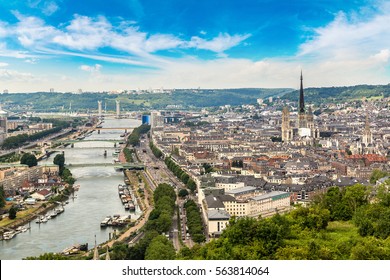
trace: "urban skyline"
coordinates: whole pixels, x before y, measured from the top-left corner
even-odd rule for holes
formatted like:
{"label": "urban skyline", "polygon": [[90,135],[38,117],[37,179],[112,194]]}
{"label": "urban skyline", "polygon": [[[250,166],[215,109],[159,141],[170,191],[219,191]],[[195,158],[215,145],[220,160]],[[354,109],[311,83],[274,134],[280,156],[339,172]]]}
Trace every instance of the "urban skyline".
{"label": "urban skyline", "polygon": [[387,84],[389,71],[389,31],[386,26],[390,16],[390,5],[384,1],[338,1],[334,3],[306,1],[295,2],[266,0],[258,1],[223,2],[193,1],[184,4],[179,1],[165,1],[163,5],[154,1],[114,1],[108,6],[104,1],[75,3],[68,0],[35,1],[9,1],[0,3],[0,8],[4,11],[0,17],[0,74],[1,90],[7,89],[11,92],[46,91],[51,88],[61,91],[76,91],[81,88],[86,91],[92,91],[145,88],[198,88],[277,87],[299,88],[295,74],[303,68],[308,81],[306,87],[366,84]]}

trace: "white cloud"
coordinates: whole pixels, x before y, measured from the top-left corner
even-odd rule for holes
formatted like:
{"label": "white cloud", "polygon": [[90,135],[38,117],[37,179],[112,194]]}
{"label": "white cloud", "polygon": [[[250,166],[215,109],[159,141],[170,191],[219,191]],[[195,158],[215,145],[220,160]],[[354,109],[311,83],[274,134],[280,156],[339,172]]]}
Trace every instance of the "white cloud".
{"label": "white cloud", "polygon": [[47,44],[51,39],[58,31],[54,27],[46,25],[44,21],[39,18],[35,17],[26,17],[20,14],[19,12],[15,11],[14,14],[19,21],[13,28],[12,30],[21,44],[25,47],[34,47],[38,44],[43,44],[41,43]]}
{"label": "white cloud", "polygon": [[105,46],[110,41],[112,25],[103,17],[98,17],[96,20],[86,16],[75,15],[75,18],[71,22],[66,28],[66,31],[60,31],[58,35],[54,36],[52,40],[56,44],[64,46],[71,49],[82,50],[93,50]]}
{"label": "white cloud", "polygon": [[218,36],[210,40],[203,39],[197,36],[193,36],[187,44],[188,47],[193,48],[208,50],[218,53],[222,53],[227,50],[233,47],[239,45],[243,41],[250,37],[250,34],[240,35],[237,34],[232,36],[226,33],[220,33]]}
{"label": "white cloud", "polygon": [[0,21],[0,38],[8,36],[9,33],[7,29],[8,29],[8,24],[5,22]]}
{"label": "white cloud", "polygon": [[42,10],[42,11],[45,15],[50,16],[54,14],[54,13],[58,11],[59,7],[56,2],[52,1],[47,1],[49,2],[45,2],[44,6]]}
{"label": "white cloud", "polygon": [[102,67],[102,65],[98,64],[96,64],[92,66],[86,65],[81,65],[80,68],[81,70],[92,73],[96,73],[100,72],[100,71]]}
{"label": "white cloud", "polygon": [[352,57],[363,56],[367,57],[377,52],[390,46],[390,30],[388,27],[390,20],[390,9],[383,7],[380,13],[367,19],[363,15],[359,17],[354,16],[350,18],[344,12],[339,12],[333,21],[324,27],[314,29],[314,37],[301,45],[299,55],[309,55],[317,57],[350,58]]}
{"label": "white cloud", "polygon": [[6,82],[19,83],[23,83],[27,82],[28,83],[33,82],[38,80],[33,74],[29,73],[21,72],[14,70],[10,70],[0,69],[0,81]]}
{"label": "white cloud", "polygon": [[380,62],[388,63],[387,62],[389,61],[390,55],[390,50],[388,49],[385,49],[381,50],[381,51],[377,53],[372,56],[374,59],[379,61]]}

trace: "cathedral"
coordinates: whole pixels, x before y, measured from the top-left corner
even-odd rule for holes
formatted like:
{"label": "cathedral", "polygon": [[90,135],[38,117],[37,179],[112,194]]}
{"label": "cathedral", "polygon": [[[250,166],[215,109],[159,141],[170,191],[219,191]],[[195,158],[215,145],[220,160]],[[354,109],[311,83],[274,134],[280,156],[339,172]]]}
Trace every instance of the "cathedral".
{"label": "cathedral", "polygon": [[290,113],[287,107],[284,107],[282,113],[282,141],[286,143],[297,142],[297,144],[312,144],[314,140],[319,138],[319,129],[315,126],[314,121],[314,117],[310,106],[306,112],[304,99],[303,82],[303,77],[301,71],[300,82],[299,104],[298,111],[298,115],[297,122],[293,126],[290,119]]}

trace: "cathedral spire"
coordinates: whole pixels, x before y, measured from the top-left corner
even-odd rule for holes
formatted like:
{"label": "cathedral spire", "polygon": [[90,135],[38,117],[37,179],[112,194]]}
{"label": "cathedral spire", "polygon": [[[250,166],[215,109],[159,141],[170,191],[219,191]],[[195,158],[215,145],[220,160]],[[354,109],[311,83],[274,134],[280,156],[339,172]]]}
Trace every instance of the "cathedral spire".
{"label": "cathedral spire", "polygon": [[301,69],[300,83],[300,87],[299,104],[299,113],[304,113],[305,111],[304,97],[303,88],[303,78],[302,71]]}

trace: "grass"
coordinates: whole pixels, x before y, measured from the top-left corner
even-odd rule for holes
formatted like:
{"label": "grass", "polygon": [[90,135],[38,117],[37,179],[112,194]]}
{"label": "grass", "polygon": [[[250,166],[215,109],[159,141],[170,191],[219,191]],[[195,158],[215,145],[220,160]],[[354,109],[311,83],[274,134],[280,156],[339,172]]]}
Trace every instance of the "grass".
{"label": "grass", "polygon": [[19,220],[23,219],[32,214],[38,210],[38,208],[30,208],[22,211],[18,211],[17,214],[16,219],[12,220],[11,220],[7,217],[2,219],[0,222],[0,227],[6,227],[11,224]]}

